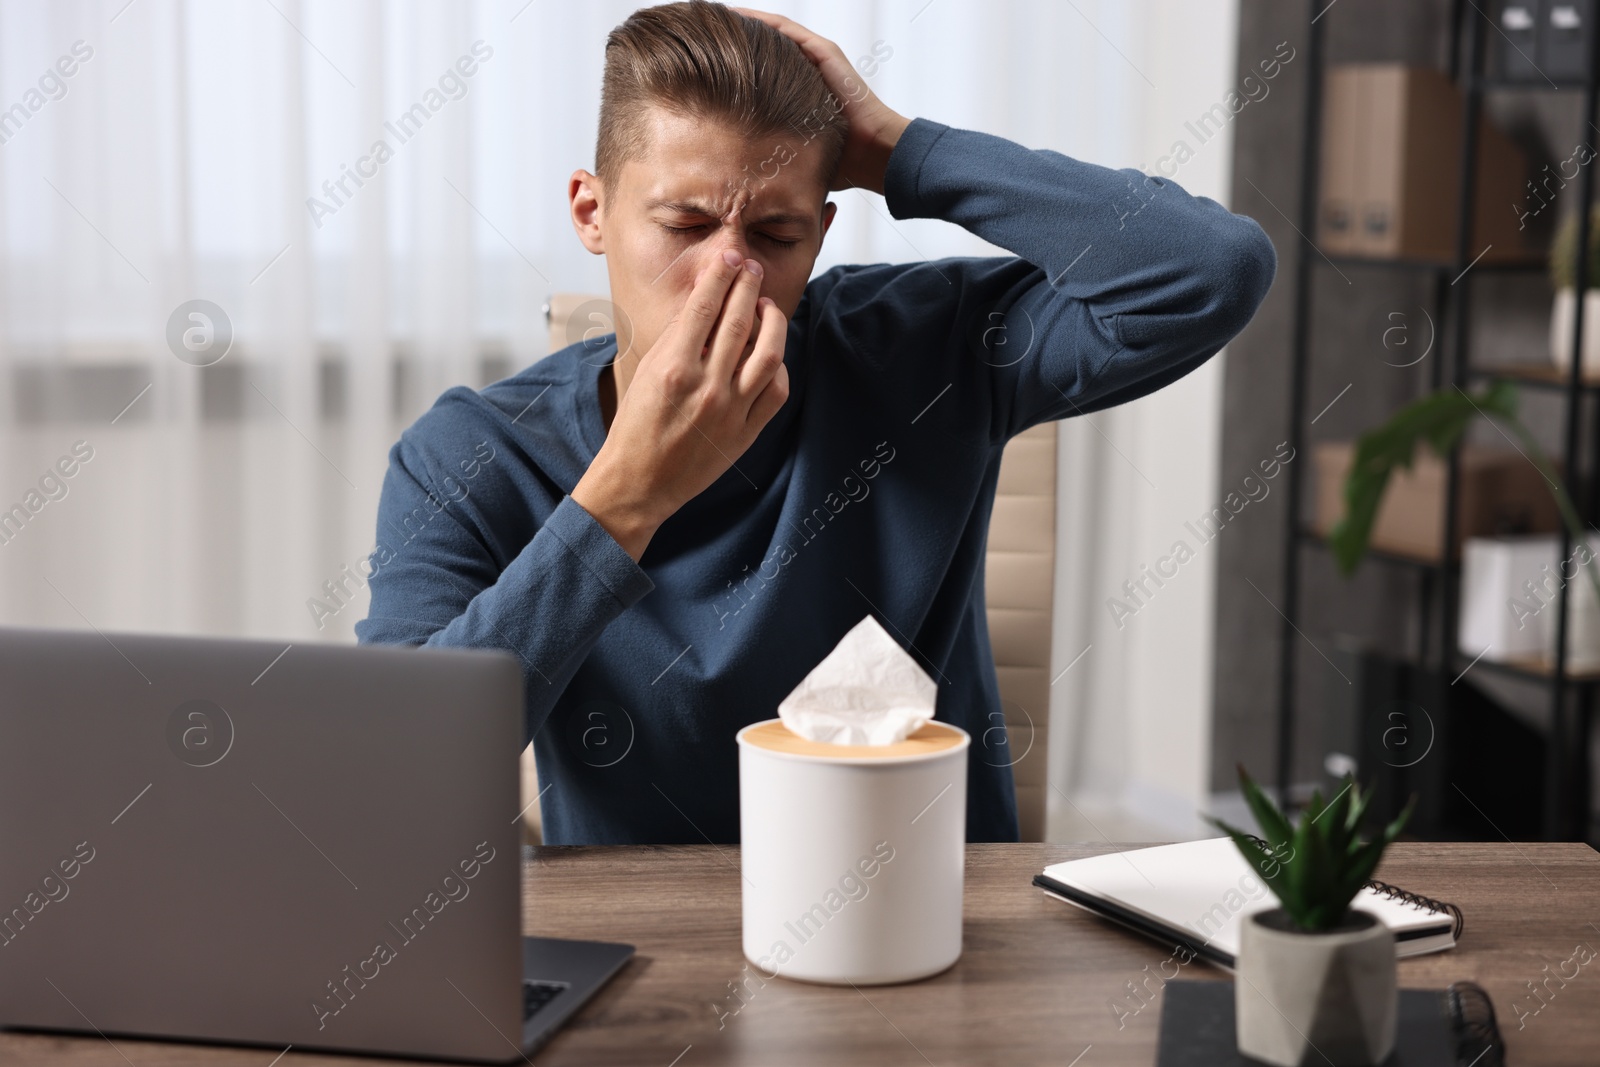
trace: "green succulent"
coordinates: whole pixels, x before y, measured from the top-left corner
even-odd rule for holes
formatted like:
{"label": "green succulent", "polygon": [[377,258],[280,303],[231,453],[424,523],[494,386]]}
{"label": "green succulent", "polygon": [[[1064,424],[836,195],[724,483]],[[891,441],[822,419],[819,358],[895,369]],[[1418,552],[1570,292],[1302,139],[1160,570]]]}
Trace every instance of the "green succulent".
{"label": "green succulent", "polygon": [[1316,790],[1297,828],[1239,765],[1241,790],[1265,838],[1258,838],[1209,815],[1207,820],[1228,835],[1278,900],[1293,925],[1304,932],[1327,931],[1343,920],[1354,897],[1367,885],[1387,846],[1395,840],[1414,809],[1415,796],[1377,838],[1363,841],[1358,832],[1372,793],[1362,791],[1351,774],[1345,777],[1341,791],[1326,806]]}
{"label": "green succulent", "polygon": [[[1550,262],[1551,281],[1557,289],[1575,289],[1577,260],[1575,254],[1577,240],[1578,216],[1574,211],[1565,218],[1558,229],[1551,251]],[[1595,205],[1591,210],[1590,220],[1588,268],[1586,282],[1589,289],[1600,288],[1600,205]]]}

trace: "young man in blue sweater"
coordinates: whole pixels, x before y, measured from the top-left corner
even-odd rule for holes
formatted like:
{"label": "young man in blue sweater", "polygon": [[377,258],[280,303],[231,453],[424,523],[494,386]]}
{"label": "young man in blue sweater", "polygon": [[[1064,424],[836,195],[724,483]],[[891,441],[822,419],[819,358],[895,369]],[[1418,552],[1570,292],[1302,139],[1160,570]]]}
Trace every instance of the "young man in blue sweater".
{"label": "young man in blue sweater", "polygon": [[[369,616],[356,626],[359,641],[512,650],[524,668],[527,728],[546,790],[541,801],[545,840],[554,844],[738,841],[737,729],[765,717],[854,624],[873,613],[938,684],[937,717],[984,737],[1000,706],[984,608],[985,541],[1004,444],[1035,423],[1096,411],[1155,391],[1198,367],[1246,325],[1274,279],[1276,253],[1258,225],[1167,181],[892,112],[859,79],[840,47],[779,16],[692,0],[638,11],[609,36],[595,173],[578,170],[569,183],[572,222],[588,250],[606,256],[616,332],[568,347],[485,389],[451,388],[393,446],[380,504]],[[894,218],[938,218],[961,226],[1015,255],[811,270],[835,210],[826,193],[856,187],[880,193]],[[968,839],[1015,840],[1018,830],[1009,757],[993,732],[969,759]]]}

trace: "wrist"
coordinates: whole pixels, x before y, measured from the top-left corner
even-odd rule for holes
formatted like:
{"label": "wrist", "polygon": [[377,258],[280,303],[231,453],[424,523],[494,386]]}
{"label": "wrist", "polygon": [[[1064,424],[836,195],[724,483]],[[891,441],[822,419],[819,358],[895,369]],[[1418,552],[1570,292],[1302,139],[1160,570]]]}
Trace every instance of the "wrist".
{"label": "wrist", "polygon": [[910,124],[911,120],[892,112],[874,133],[871,139],[872,174],[874,179],[872,190],[882,196],[885,190],[885,180],[890,159],[894,150],[905,130]]}
{"label": "wrist", "polygon": [[596,465],[592,465],[569,494],[618,544],[637,563],[660,524],[644,501],[630,498],[628,494],[616,492],[602,472],[596,473]]}
{"label": "wrist", "polygon": [[879,142],[883,150],[891,153],[912,120],[897,113],[892,113],[880,129],[875,139]]}

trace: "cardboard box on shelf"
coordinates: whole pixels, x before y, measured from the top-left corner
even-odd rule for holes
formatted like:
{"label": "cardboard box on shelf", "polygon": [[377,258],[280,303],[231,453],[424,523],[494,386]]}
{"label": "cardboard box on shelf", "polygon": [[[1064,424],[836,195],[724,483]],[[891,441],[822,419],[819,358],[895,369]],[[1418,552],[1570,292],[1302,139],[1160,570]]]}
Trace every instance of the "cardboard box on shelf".
{"label": "cardboard box on shelf", "polygon": [[[1461,446],[1457,505],[1456,556],[1466,538],[1554,532],[1560,530],[1560,513],[1549,488],[1536,468],[1518,452],[1468,444]],[[1446,464],[1425,445],[1419,447],[1411,468],[1394,472],[1377,512],[1369,544],[1370,548],[1433,563],[1441,559],[1445,522]],[[1344,482],[1353,460],[1355,444],[1349,442],[1323,442],[1313,447],[1316,476],[1314,529],[1325,537],[1344,514]]]}
{"label": "cardboard box on shelf", "polygon": [[[1317,239],[1325,251],[1374,258],[1449,262],[1454,258],[1460,186],[1462,96],[1453,82],[1437,69],[1391,63],[1365,63],[1330,66],[1325,83]],[[1534,252],[1526,243],[1514,205],[1522,199],[1529,169],[1524,153],[1484,116],[1479,123],[1472,243],[1486,262],[1528,259]]]}

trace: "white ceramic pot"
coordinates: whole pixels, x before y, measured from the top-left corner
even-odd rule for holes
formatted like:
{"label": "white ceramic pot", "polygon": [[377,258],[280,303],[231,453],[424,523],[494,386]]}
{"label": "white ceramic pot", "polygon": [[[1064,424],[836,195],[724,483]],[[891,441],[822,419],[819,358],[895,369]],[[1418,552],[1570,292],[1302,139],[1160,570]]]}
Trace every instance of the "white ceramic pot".
{"label": "white ceramic pot", "polygon": [[1341,925],[1328,932],[1306,933],[1293,928],[1282,908],[1254,914],[1243,924],[1235,987],[1237,1045],[1242,1053],[1278,1067],[1300,1067],[1313,1064],[1335,1067],[1372,1067],[1383,1062],[1395,1047],[1398,1003],[1395,945],[1391,930],[1369,913],[1353,909]]}
{"label": "white ceramic pot", "polygon": [[[966,824],[966,776],[970,736],[958,727],[932,721],[903,743],[887,747],[820,744],[795,738],[774,718],[739,731],[743,952],[762,974],[825,983],[876,984],[909,981],[939,973],[954,964],[961,954]],[[771,746],[777,731],[787,738],[781,750]]]}
{"label": "white ceramic pot", "polygon": [[[1557,367],[1567,371],[1572,362],[1572,348],[1573,320],[1576,306],[1575,291],[1569,287],[1557,291],[1553,304],[1550,333],[1550,347],[1552,360]],[[1600,290],[1591,288],[1587,292],[1584,305],[1583,348],[1582,372],[1585,376],[1600,375]]]}

